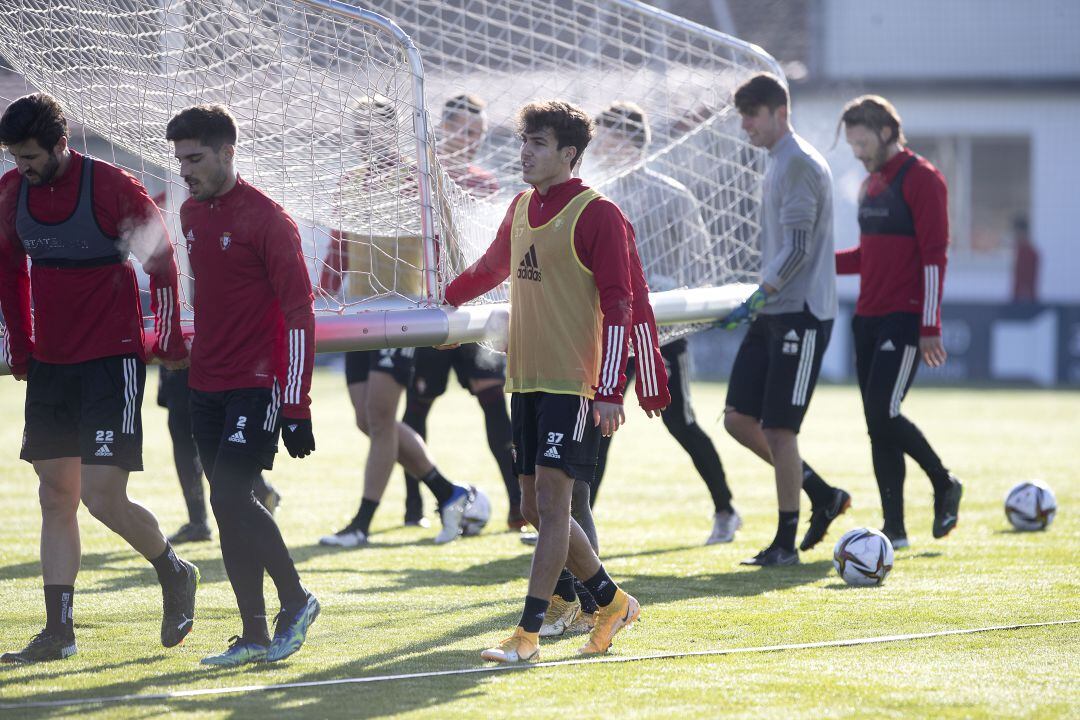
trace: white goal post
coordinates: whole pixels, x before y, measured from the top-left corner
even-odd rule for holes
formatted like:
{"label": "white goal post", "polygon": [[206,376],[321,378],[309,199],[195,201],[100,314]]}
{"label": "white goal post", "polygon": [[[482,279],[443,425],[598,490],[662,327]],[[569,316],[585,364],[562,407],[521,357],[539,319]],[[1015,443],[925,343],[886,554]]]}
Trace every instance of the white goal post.
{"label": "white goal post", "polygon": [[[757,219],[764,155],[743,140],[730,94],[749,75],[766,70],[783,77],[776,62],[759,48],[632,0],[369,0],[363,9],[334,0],[89,0],[59,4],[49,0],[7,0],[0,8],[0,57],[25,78],[25,91],[42,90],[56,96],[83,137],[74,144],[130,170],[162,201],[174,240],[180,237],[175,214],[187,191],[177,175],[163,128],[175,111],[196,103],[219,102],[229,107],[240,124],[238,163],[241,174],[287,208],[302,227],[317,306],[317,345],[319,352],[482,340],[492,341],[505,317],[506,285],[457,312],[440,307],[446,284],[482,254],[521,183],[514,123],[515,110],[532,99],[564,98],[599,116],[613,102],[631,101],[645,113],[652,140],[636,154],[608,164],[590,147],[581,171],[586,182],[617,200],[635,224],[657,315],[668,337],[694,330],[690,323],[719,317],[741,299],[758,274]],[[480,98],[485,133],[478,141],[458,142],[446,103],[466,95]],[[652,213],[641,180],[658,177],[678,195],[678,215]],[[176,244],[187,311],[191,285],[183,242]]]}

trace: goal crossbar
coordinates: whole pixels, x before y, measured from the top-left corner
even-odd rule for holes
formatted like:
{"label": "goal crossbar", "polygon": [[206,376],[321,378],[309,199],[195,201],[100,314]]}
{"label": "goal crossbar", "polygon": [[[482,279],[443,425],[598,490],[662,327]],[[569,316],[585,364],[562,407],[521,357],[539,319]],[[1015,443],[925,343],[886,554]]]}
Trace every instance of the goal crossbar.
{"label": "goal crossbar", "polygon": [[[353,316],[323,316],[316,319],[315,337],[316,353],[332,353],[400,347],[433,346],[459,343],[482,342],[497,348],[505,348],[510,306],[505,303],[450,307],[383,310],[372,310]],[[667,325],[710,322],[733,310],[753,288],[751,284],[734,284],[716,288],[685,289],[650,293],[650,299],[658,325]],[[7,356],[0,347],[0,376],[10,374],[10,367],[1,359]],[[192,334],[191,326],[185,326],[185,335]],[[0,344],[7,341],[0,335]]]}

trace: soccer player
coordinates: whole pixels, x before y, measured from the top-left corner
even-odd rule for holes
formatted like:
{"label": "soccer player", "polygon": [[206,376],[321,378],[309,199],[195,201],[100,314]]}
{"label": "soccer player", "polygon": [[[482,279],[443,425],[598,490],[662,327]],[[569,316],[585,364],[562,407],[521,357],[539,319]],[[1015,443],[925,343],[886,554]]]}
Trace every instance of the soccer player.
{"label": "soccer player", "polygon": [[[509,502],[507,525],[512,530],[521,530],[527,525],[520,511],[520,487],[513,473],[511,456],[512,436],[503,388],[505,380],[505,357],[472,342],[444,352],[427,346],[415,349],[415,376],[408,388],[403,422],[414,430],[422,438],[426,438],[427,417],[436,399],[446,391],[451,368],[455,373],[461,386],[475,396],[483,411],[488,445],[503,479]],[[469,193],[478,198],[487,197],[498,191],[498,182],[491,173],[475,165],[474,161],[488,131],[484,100],[472,95],[462,94],[453,97],[445,103],[441,120],[438,147],[439,159],[450,177]],[[419,493],[410,489],[418,486],[416,478],[408,477],[410,491],[406,514],[407,523],[423,515]]]}
{"label": "soccer player", "polygon": [[963,485],[951,474],[918,428],[901,413],[901,404],[914,380],[920,358],[930,367],[942,366],[947,356],[941,338],[940,310],[948,244],[947,188],[943,176],[931,163],[906,148],[899,114],[887,99],[877,96],[861,96],[845,105],[841,118],[848,144],[870,174],[861,185],[859,208],[860,239],[857,247],[835,253],[836,272],[860,275],[860,290],[852,323],[857,372],[884,516],[884,531],[897,550],[909,546],[904,517],[905,454],[911,456],[929,477],[934,491],[933,537],[942,538],[956,527]]}
{"label": "soccer player", "polygon": [[[17,167],[0,178],[0,306],[7,321],[9,364],[15,379],[27,381],[22,459],[31,463],[38,478],[42,518],[41,559],[47,622],[22,651],[3,653],[2,662],[29,663],[66,658],[77,651],[73,622],[73,594],[81,553],[77,512],[80,500],[93,515],[154,565],[163,593],[162,645],[177,646],[192,629],[198,569],[175,554],[152,514],[127,496],[129,472],[142,470],[141,405],[148,354],[177,369],[188,364],[177,311],[177,273],[173,251],[161,215],[141,183],[121,169],[70,150],[65,114],[53,97],[39,93],[16,99],[0,117],[0,142],[13,156]],[[129,253],[134,253],[150,276],[151,307],[157,333],[153,347],[145,350],[139,290]]]}
{"label": "soccer player", "polygon": [[557,580],[564,566],[583,582],[600,607],[589,641],[578,651],[584,654],[606,653],[615,634],[635,621],[640,613],[639,602],[611,581],[582,528],[569,515],[574,480],[588,480],[594,472],[599,434],[612,435],[625,420],[622,401],[629,338],[642,359],[637,388],[641,405],[651,417],[668,405],[667,385],[643,272],[633,241],[633,229],[616,205],[571,176],[592,136],[592,121],[581,109],[561,101],[529,103],[519,111],[522,179],[533,187],[513,200],[488,251],[448,286],[445,300],[455,307],[486,292],[511,276],[511,300],[507,384],[510,392],[516,471],[521,484],[523,514],[539,531],[522,616],[513,634],[498,646],[484,651],[481,658],[501,662],[536,662],[539,658],[539,633]]}
{"label": "soccer player", "polygon": [[[209,541],[213,533],[207,521],[207,508],[202,482],[203,468],[198,456],[192,432],[188,378],[189,370],[171,370],[161,367],[157,403],[167,409],[167,424],[173,447],[174,462],[188,513],[188,521],[167,539],[174,545],[189,542]],[[270,485],[260,473],[254,484],[254,495],[272,515],[281,499],[280,494]]]}
{"label": "soccer player", "polygon": [[451,98],[444,104],[440,124],[437,151],[440,162],[450,178],[476,199],[484,199],[499,191],[498,179],[491,173],[475,164],[475,160],[488,132],[488,121],[485,101],[473,94],[460,94]]}
{"label": "soccer player", "polygon": [[[623,211],[635,227],[638,244],[651,290],[669,290],[682,286],[690,264],[706,262],[709,255],[710,239],[695,198],[680,182],[647,167],[630,169],[643,162],[651,134],[649,122],[643,109],[631,102],[615,102],[596,119],[597,133],[594,143],[594,156],[602,167],[617,178],[605,188],[606,193]],[[666,428],[690,456],[709,491],[714,507],[713,529],[705,544],[730,543],[742,521],[732,505],[732,495],[718,454],[712,441],[696,421],[689,395],[688,340],[683,336],[663,345],[661,352],[668,374],[668,388],[672,402],[661,415]],[[592,483],[591,502],[595,503],[612,437],[601,438],[597,472]],[[636,357],[628,361],[627,375],[633,374]]]}
{"label": "soccer player", "polygon": [[[211,503],[218,526],[223,561],[241,613],[242,631],[224,652],[203,658],[201,663],[220,667],[281,660],[299,650],[320,610],[318,600],[304,588],[276,523],[252,493],[260,471],[272,469],[279,431],[290,456],[302,458],[315,451],[309,393],[313,365],[314,327],[313,298],[297,226],[283,208],[238,176],[234,165],[237,128],[234,118],[221,106],[205,105],[186,108],[170,120],[165,131],[191,195],[180,208],[180,219],[196,285],[195,330],[189,379],[193,435],[211,487]],[[264,571],[273,579],[281,604],[272,640],[268,634],[263,586]]]}
{"label": "soccer player", "polygon": [[788,92],[775,76],[763,72],[737,89],[734,100],[750,143],[769,151],[761,212],[762,283],[737,309],[718,323],[728,330],[749,322],[750,326],[733,363],[725,411],[725,428],[738,441],[774,467],[779,509],[778,531],[769,546],[742,564],[762,566],[791,565],[800,562],[794,543],[798,523],[800,485],[811,498],[810,525],[798,548],[805,551],[820,543],[832,521],[850,506],[850,494],[827,485],[801,458],[796,438],[815,386],[837,308],[833,245],[831,173],[824,157],[791,129]]}
{"label": "soccer player", "polygon": [[[360,506],[352,519],[343,529],[320,538],[321,545],[351,548],[367,545],[371,522],[381,500],[396,462],[400,462],[408,475],[419,479],[434,493],[444,525],[434,541],[439,544],[451,542],[460,535],[464,514],[475,498],[476,489],[452,483],[439,472],[421,436],[410,427],[397,420],[397,410],[402,394],[413,382],[415,348],[391,348],[374,351],[359,351],[346,354],[346,381],[358,428],[371,440],[364,471],[364,486]],[[386,98],[377,96],[363,99],[353,108],[357,146],[370,155],[368,164],[346,180],[342,189],[342,202],[360,202],[365,191],[377,193],[389,186],[415,187],[415,180],[405,180],[410,162],[396,153],[389,141],[396,118],[393,106]],[[348,233],[337,232],[321,282],[323,289],[335,292],[341,287],[341,273],[348,270]],[[407,502],[407,522],[421,525],[422,518],[418,498]]]}

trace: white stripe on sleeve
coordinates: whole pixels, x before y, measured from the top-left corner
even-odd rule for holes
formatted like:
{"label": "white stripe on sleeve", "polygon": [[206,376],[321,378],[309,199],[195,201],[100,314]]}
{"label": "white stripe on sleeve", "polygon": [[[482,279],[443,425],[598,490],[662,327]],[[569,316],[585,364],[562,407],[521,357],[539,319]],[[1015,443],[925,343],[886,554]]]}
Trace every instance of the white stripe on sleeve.
{"label": "white stripe on sleeve", "polygon": [[938,313],[940,281],[940,268],[936,265],[925,265],[924,270],[924,294],[922,326],[927,327],[935,326],[937,321]]}
{"label": "white stripe on sleeve", "polygon": [[658,395],[658,385],[655,360],[653,352],[651,329],[647,323],[640,323],[634,327],[635,335],[635,348],[638,365],[637,369],[642,382],[642,389],[645,397],[654,397]]}
{"label": "white stripe on sleeve", "polygon": [[607,357],[602,369],[600,381],[598,388],[602,395],[609,395],[614,392],[619,380],[619,373],[622,363],[622,357],[625,334],[625,327],[612,325],[607,327],[607,334],[606,349]]}
{"label": "white stripe on sleeve", "polygon": [[305,359],[305,331],[300,328],[289,330],[289,362],[285,395],[285,404],[300,404],[302,377]]}

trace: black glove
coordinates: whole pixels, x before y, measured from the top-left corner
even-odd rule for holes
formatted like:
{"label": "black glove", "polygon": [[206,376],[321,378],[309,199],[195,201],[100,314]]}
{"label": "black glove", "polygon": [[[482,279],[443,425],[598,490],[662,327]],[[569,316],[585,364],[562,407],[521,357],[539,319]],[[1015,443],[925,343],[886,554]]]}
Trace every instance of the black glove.
{"label": "black glove", "polygon": [[282,428],[282,439],[287,450],[293,458],[304,458],[316,449],[313,433],[311,418],[292,418],[284,417]]}

